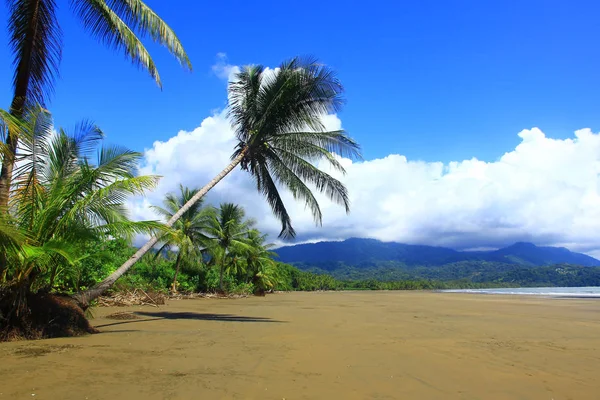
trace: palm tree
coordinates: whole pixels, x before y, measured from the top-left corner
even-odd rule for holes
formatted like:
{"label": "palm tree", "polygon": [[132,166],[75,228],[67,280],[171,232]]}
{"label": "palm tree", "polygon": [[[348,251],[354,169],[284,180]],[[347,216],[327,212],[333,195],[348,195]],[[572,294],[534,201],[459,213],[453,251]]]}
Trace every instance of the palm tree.
{"label": "palm tree", "polygon": [[228,261],[231,261],[232,267],[237,267],[233,256],[249,246],[246,242],[248,233],[254,224],[253,220],[246,219],[244,210],[241,206],[231,203],[223,203],[215,213],[208,219],[208,223],[205,230],[209,237],[207,249],[214,258],[219,269],[219,288],[222,293],[223,289],[223,275]]}
{"label": "palm tree", "polygon": [[[13,63],[16,67],[13,82],[14,92],[10,110],[13,115],[21,118],[26,107],[35,104],[44,105],[58,72],[62,49],[61,40],[61,31],[56,13],[55,0],[8,0],[10,46],[14,55]],[[160,87],[160,76],[152,58],[140,39],[148,36],[154,41],[166,47],[184,67],[191,69],[191,64],[185,51],[173,30],[151,9],[142,0],[70,0],[71,8],[92,36],[109,46],[122,50],[131,61],[149,72]],[[6,148],[4,152],[0,174],[0,208],[4,208],[8,205],[18,139],[16,132],[12,131],[6,138]]]}
{"label": "palm tree", "polygon": [[246,270],[250,277],[255,289],[255,294],[260,295],[264,295],[265,291],[274,287],[278,280],[277,264],[274,260],[276,253],[269,250],[275,245],[269,243],[265,243],[267,235],[261,234],[260,231],[254,229],[248,232],[246,243],[249,245],[244,254],[245,258]]}
{"label": "palm tree", "polygon": [[[237,139],[231,162],[212,180],[193,196],[165,225],[172,226],[194,203],[198,201],[238,165],[253,177],[258,191],[263,194],[282,226],[280,237],[289,238],[296,236],[290,218],[279,192],[277,183],[289,190],[296,199],[303,200],[312,213],[316,223],[321,225],[322,215],[318,202],[307,184],[312,184],[316,189],[344,207],[349,213],[349,200],[347,190],[341,182],[317,168],[314,164],[324,159],[335,169],[345,174],[344,168],[333,153],[350,158],[360,158],[359,147],[343,130],[327,131],[322,122],[322,115],[339,111],[342,104],[342,86],[332,70],[312,59],[295,58],[282,64],[276,71],[268,71],[262,66],[246,66],[229,85],[230,102],[228,111]],[[84,306],[105,291],[158,241],[158,237],[153,237],[116,271],[97,286],[77,296],[78,302]]]}
{"label": "palm tree", "polygon": [[103,137],[102,131],[90,122],[79,123],[72,135],[61,129],[54,133],[51,115],[45,110],[38,107],[27,112],[20,136],[20,147],[22,154],[19,165],[15,170],[14,194],[11,198],[11,214],[0,218],[0,240],[7,263],[0,270],[0,312],[4,318],[3,323],[16,316],[27,314],[27,296],[51,285],[58,274],[67,273],[77,261],[85,242],[107,236],[131,238],[136,233],[157,231],[162,225],[155,222],[133,222],[128,220],[124,202],[128,195],[139,195],[156,185],[158,178],[153,176],[135,176],[137,163],[142,154],[118,147],[101,147],[97,154],[97,163],[90,162]]}
{"label": "palm tree", "polygon": [[[164,250],[176,246],[178,250],[175,263],[175,273],[172,286],[172,291],[177,293],[177,279],[180,269],[181,261],[190,260],[201,257],[200,247],[206,242],[207,238],[205,231],[206,227],[212,219],[212,209],[202,207],[202,201],[199,201],[187,210],[175,223],[170,231],[166,232],[160,240],[165,244],[158,250],[157,257]],[[153,206],[153,209],[160,215],[168,220],[192,197],[197,193],[199,189],[190,189],[180,184],[180,192],[178,196],[172,193],[167,194],[163,203],[164,207]]]}

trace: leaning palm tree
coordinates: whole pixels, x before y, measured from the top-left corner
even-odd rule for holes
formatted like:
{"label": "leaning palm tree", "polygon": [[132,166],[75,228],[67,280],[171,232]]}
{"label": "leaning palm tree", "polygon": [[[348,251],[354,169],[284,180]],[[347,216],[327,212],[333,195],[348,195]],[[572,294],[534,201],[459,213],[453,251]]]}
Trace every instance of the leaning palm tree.
{"label": "leaning palm tree", "polygon": [[233,259],[232,255],[238,254],[241,250],[245,250],[248,246],[246,242],[248,234],[255,222],[246,218],[244,209],[240,206],[232,203],[223,203],[207,222],[205,230],[210,238],[206,241],[208,251],[216,260],[217,267],[219,268],[219,288],[222,293],[223,289],[223,277],[226,266],[229,260],[232,267],[237,266],[237,263]]}
{"label": "leaning palm tree", "polygon": [[[163,250],[169,249],[175,246],[178,248],[175,264],[175,273],[172,285],[172,291],[177,293],[177,280],[180,269],[181,262],[183,261],[201,258],[201,248],[207,239],[205,230],[207,226],[212,220],[212,208],[202,208],[202,201],[199,201],[189,208],[173,226],[171,230],[166,232],[160,240],[163,244],[157,253],[157,256],[162,254]],[[180,191],[179,195],[172,193],[167,194],[163,203],[163,207],[153,206],[154,211],[168,220],[196,194],[199,189],[190,189],[180,184]]]}
{"label": "leaning palm tree", "polygon": [[[308,185],[312,185],[349,211],[349,199],[345,185],[314,165],[318,161],[325,160],[335,169],[344,173],[344,169],[334,153],[343,157],[360,158],[359,147],[343,130],[327,131],[321,120],[325,114],[337,112],[342,104],[342,86],[332,70],[312,59],[295,58],[282,64],[274,71],[267,70],[262,66],[246,66],[229,85],[230,102],[228,112],[237,140],[231,162],[212,180],[199,191],[166,224],[171,226],[195,203],[208,193],[213,187],[238,166],[254,178],[257,190],[264,195],[274,214],[281,221],[280,237],[291,238],[295,236],[290,217],[279,192],[278,185],[288,189],[296,199],[303,200],[312,213],[316,223],[321,224],[322,214],[318,203]],[[144,245],[124,264],[101,283],[75,298],[84,306],[106,290],[136,262],[155,245],[159,238],[153,237]]]}
{"label": "leaning palm tree", "polygon": [[[10,112],[21,118],[26,107],[32,104],[44,105],[49,92],[51,92],[61,58],[61,30],[56,12],[57,8],[54,0],[8,0],[9,22],[8,26],[10,46],[13,53],[15,69],[13,84],[14,91]],[[185,51],[173,30],[150,8],[141,0],[70,0],[71,8],[92,36],[109,46],[123,51],[133,63],[147,70],[160,87],[161,81],[155,63],[140,39],[148,36],[154,41],[166,47],[178,60],[184,66],[191,69],[191,64]],[[6,139],[6,150],[3,155],[2,166],[0,173],[0,208],[5,208],[9,200],[18,139],[16,132],[12,130]]]}

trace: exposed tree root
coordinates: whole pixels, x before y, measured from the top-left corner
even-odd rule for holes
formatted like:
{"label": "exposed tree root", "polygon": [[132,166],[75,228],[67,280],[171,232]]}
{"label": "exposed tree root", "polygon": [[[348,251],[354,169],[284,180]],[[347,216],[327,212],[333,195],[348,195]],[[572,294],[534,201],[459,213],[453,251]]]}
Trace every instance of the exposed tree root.
{"label": "exposed tree root", "polygon": [[6,289],[0,292],[0,341],[6,341],[28,339],[41,339],[45,338],[77,336],[98,332],[89,323],[84,312],[73,299],[67,296],[45,293],[19,293],[14,290]]}

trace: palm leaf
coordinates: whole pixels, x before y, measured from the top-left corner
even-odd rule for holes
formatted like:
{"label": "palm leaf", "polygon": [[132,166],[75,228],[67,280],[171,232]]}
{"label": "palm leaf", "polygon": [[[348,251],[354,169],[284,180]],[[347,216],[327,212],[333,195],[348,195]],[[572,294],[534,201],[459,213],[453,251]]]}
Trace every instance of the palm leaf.
{"label": "palm leaf", "polygon": [[343,89],[333,71],[312,58],[295,58],[281,64],[276,72],[266,73],[262,66],[245,67],[229,85],[230,103],[228,114],[232,121],[239,142],[231,158],[243,157],[240,166],[254,177],[258,191],[264,195],[274,214],[282,222],[281,237],[290,238],[295,236],[290,217],[278,191],[279,186],[287,187],[295,198],[303,200],[312,213],[317,224],[322,224],[322,214],[316,199],[307,184],[312,184],[320,191],[349,211],[349,198],[345,185],[312,164],[324,159],[335,169],[343,173],[344,169],[337,157],[360,158],[359,145],[343,131],[326,131],[322,121],[324,115],[338,111],[343,103],[342,95]]}
{"label": "palm leaf", "polygon": [[56,6],[54,0],[9,0],[9,44],[13,53],[13,62],[15,66],[15,72],[13,81],[15,96],[12,107],[22,114],[22,107],[27,103],[32,103],[44,104],[47,97],[53,90],[53,84],[58,72],[58,67],[61,57],[61,33],[56,16]]}
{"label": "palm leaf", "polygon": [[140,40],[132,30],[119,16],[115,11],[111,9],[105,0],[71,0],[71,5],[74,11],[81,19],[85,28],[95,37],[105,44],[116,49],[122,50],[133,63],[141,67],[149,72],[159,86],[162,86],[161,80],[158,71],[154,62],[148,51]]}
{"label": "palm leaf", "polygon": [[164,46],[177,58],[181,65],[191,70],[192,66],[190,61],[180,41],[174,31],[151,9],[142,0],[109,0],[107,2],[110,8],[114,10],[133,30],[139,31],[141,37],[149,36],[156,42]]}

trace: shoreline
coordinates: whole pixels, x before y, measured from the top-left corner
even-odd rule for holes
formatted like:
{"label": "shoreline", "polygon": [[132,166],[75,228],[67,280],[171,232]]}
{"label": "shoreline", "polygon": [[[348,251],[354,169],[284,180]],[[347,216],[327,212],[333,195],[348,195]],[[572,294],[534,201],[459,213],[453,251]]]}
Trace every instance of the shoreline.
{"label": "shoreline", "polygon": [[441,290],[442,293],[451,293],[476,294],[499,295],[507,296],[507,295],[561,298],[600,298],[600,287],[585,286],[587,287],[525,287],[503,288],[462,289],[457,289]]}

